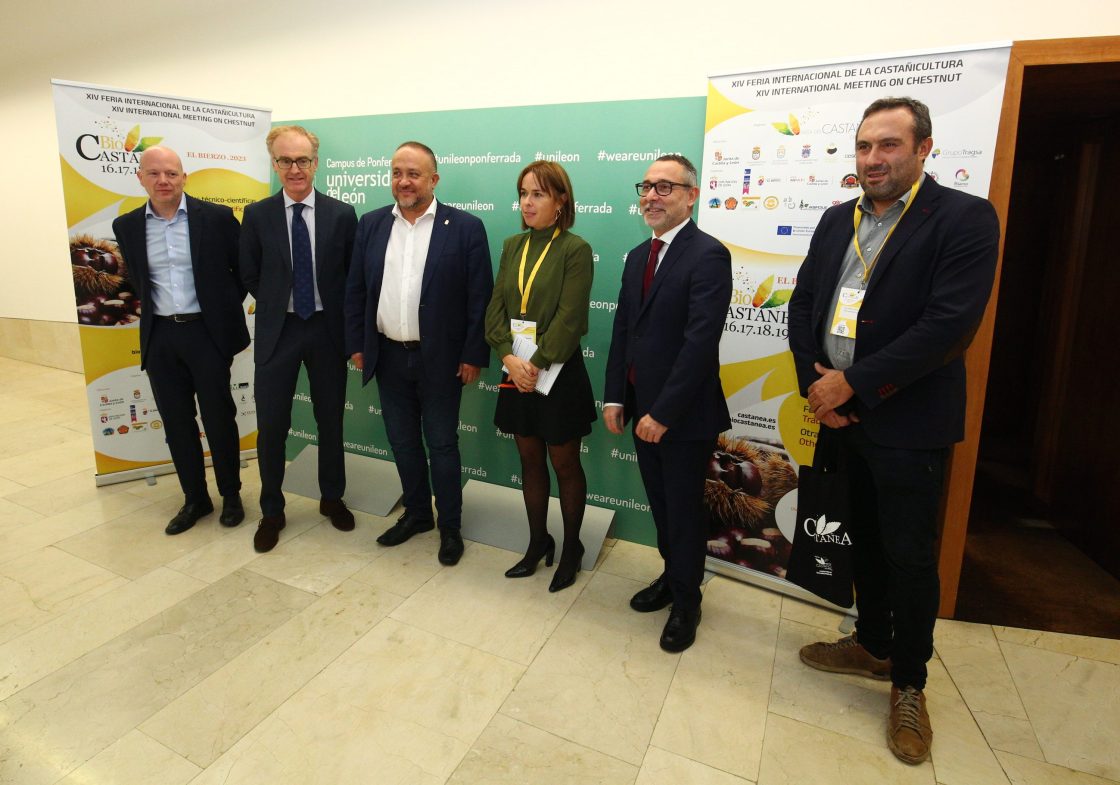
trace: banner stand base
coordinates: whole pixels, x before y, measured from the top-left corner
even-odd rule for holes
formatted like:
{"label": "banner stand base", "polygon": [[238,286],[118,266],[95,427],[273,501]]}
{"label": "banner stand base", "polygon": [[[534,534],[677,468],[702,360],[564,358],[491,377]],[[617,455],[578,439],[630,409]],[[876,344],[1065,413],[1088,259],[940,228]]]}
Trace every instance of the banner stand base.
{"label": "banner stand base", "polygon": [[[467,482],[463,490],[462,534],[464,538],[521,554],[525,553],[529,540],[528,522],[521,490],[473,480]],[[594,569],[604,541],[613,522],[614,510],[587,505],[579,538],[586,549],[581,568],[587,572]],[[558,499],[549,497],[548,531],[557,542],[558,552],[563,540],[563,523]]]}
{"label": "banner stand base", "polygon": [[[175,467],[169,459],[167,462],[139,468],[94,475],[95,487],[100,487],[140,479],[144,479],[148,486],[157,485],[159,476],[176,473]],[[256,457],[256,448],[249,450],[243,450],[240,454],[240,467],[243,469],[248,467],[248,460]],[[204,466],[208,467],[212,466],[212,458],[207,454],[204,458]]]}
{"label": "banner stand base", "polygon": [[[343,455],[347,482],[344,499],[349,508],[380,517],[387,517],[396,506],[402,494],[399,478],[394,463],[348,452]],[[282,487],[283,491],[313,499],[320,499],[318,476],[318,445],[308,444],[287,467]]]}

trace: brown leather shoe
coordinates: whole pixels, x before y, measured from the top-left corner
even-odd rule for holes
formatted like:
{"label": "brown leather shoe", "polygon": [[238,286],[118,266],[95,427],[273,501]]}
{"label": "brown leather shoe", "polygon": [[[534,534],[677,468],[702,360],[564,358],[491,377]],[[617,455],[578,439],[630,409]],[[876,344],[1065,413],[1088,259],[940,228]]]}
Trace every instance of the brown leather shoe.
{"label": "brown leather shoe", "polygon": [[275,516],[265,516],[261,519],[254,537],[254,547],[257,553],[265,553],[271,551],[278,542],[280,532],[286,525],[285,515],[282,513]]}
{"label": "brown leather shoe", "polygon": [[800,651],[800,658],[806,664],[816,669],[829,672],[855,674],[882,681],[890,679],[891,669],[891,658],[879,659],[874,657],[861,645],[857,642],[855,632],[852,635],[834,642],[818,642],[804,646]]}
{"label": "brown leather shoe", "polygon": [[330,519],[333,526],[338,530],[346,532],[353,531],[355,527],[355,519],[352,513],[341,499],[335,500],[322,499],[320,503],[320,514],[326,516]]}
{"label": "brown leather shoe", "polygon": [[927,710],[924,693],[911,686],[900,688],[892,686],[890,700],[890,711],[887,728],[887,745],[895,756],[906,763],[914,765],[922,763],[929,757],[933,735]]}

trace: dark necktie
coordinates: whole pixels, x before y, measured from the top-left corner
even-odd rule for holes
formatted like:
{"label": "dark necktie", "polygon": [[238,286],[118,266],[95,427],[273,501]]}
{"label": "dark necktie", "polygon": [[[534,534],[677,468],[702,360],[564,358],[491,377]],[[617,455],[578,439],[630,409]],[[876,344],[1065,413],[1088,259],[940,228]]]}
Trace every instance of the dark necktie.
{"label": "dark necktie", "polygon": [[[644,303],[655,274],[658,262],[658,258],[661,250],[665,242],[657,238],[651,240],[651,246],[644,272],[642,286],[642,302]],[[628,370],[628,379],[631,385],[635,384],[636,374],[632,364]]]}
{"label": "dark necktie", "polygon": [[654,277],[658,262],[658,258],[661,250],[665,243],[664,241],[654,238],[651,243],[650,251],[643,277],[642,296],[642,301],[644,302]]}
{"label": "dark necktie", "polygon": [[309,319],[314,313],[315,309],[312,252],[309,233],[301,213],[306,205],[300,203],[292,204],[293,212],[291,231],[292,239],[293,280],[293,303],[295,313],[302,319]]}

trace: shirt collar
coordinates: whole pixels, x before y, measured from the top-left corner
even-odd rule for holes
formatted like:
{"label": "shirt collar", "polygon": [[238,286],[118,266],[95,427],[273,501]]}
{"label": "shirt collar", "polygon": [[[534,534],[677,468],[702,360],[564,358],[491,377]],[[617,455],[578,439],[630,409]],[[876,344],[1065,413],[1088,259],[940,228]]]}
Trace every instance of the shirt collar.
{"label": "shirt collar", "polygon": [[691,218],[690,216],[676,226],[662,234],[660,238],[654,237],[654,239],[660,239],[665,245],[669,245],[675,238],[681,229],[690,222]]}
{"label": "shirt collar", "polygon": [[[423,214],[417,218],[416,224],[423,218],[430,216],[434,219],[438,201],[434,196],[431,202]],[[406,220],[401,212],[398,204],[394,202],[392,213],[395,218]]]}
{"label": "shirt collar", "polygon": [[[174,220],[172,219],[162,219],[152,208],[150,198],[145,204],[145,208],[146,216],[157,218],[163,220]],[[186,214],[186,197],[185,192],[181,197],[179,206],[176,212],[176,217],[183,214]]]}
{"label": "shirt collar", "polygon": [[[905,192],[888,210],[894,209],[899,206],[905,207],[909,200],[912,193],[917,193],[912,188],[908,188]],[[867,199],[866,194],[862,194],[858,203],[861,210],[867,214],[874,214],[874,207]],[[918,189],[919,191],[927,175],[923,171],[918,181],[919,184]]]}
{"label": "shirt collar", "polygon": [[315,206],[315,196],[316,192],[313,187],[308,196],[298,202],[290,197],[286,191],[287,190],[282,190],[285,205],[285,209],[290,208],[293,204],[300,203],[313,210]]}

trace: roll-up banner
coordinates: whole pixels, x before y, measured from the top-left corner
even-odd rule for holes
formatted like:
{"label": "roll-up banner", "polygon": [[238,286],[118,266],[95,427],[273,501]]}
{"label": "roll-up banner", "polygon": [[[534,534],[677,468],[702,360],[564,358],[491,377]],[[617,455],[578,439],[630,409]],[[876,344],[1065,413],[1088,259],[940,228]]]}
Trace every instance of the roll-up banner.
{"label": "roll-up banner", "polygon": [[[264,141],[270,127],[269,110],[53,80],[54,96],[71,267],[99,485],[173,471],[163,432],[163,424],[139,357],[139,301],[125,261],[121,258],[112,230],[113,219],[144,204],[147,197],[136,175],[142,151],[161,144],[178,152],[188,177],[185,190],[192,196],[232,207],[239,220],[244,207],[268,194],[269,163]],[[255,450],[256,426],[251,346],[235,358],[230,376],[243,452]],[[247,297],[246,308],[252,333],[252,300]]]}
{"label": "roll-up banner", "polygon": [[[595,103],[497,108],[305,120],[300,122],[321,137],[316,188],[354,205],[359,215],[391,202],[390,161],[397,146],[407,140],[420,140],[436,152],[440,177],[435,198],[478,216],[485,224],[495,272],[504,238],[521,232],[516,178],[524,167],[535,160],[554,160],[569,172],[576,201],[576,219],[572,231],[591,243],[595,263],[588,332],[580,346],[601,409],[605,367],[625,254],[649,235],[634,188],[657,156],[676,152],[698,161],[702,143],[704,98],[696,97]],[[588,504],[615,509],[613,536],[646,543],[655,542],[655,532],[638,470],[632,437],[611,435],[599,420],[581,447],[588,484]],[[498,431],[493,423],[501,365],[493,356],[478,382],[463,391],[459,431],[463,478],[520,489],[520,464],[513,438]],[[347,393],[345,435],[347,451],[384,460],[392,459],[382,419],[376,381],[362,388],[358,371],[351,370]],[[317,438],[306,376],[301,375],[287,445],[289,459]]]}
{"label": "roll-up banner", "polygon": [[783,578],[797,519],[797,467],[812,460],[818,424],[798,391],[792,356],[787,349],[787,304],[821,212],[860,195],[853,144],[863,110],[877,98],[906,95],[927,103],[932,114],[934,147],[926,162],[925,173],[943,185],[986,197],[988,191],[1010,47],[1002,44],[968,49],[891,55],[834,63],[818,63],[716,76],[709,79],[698,225],[721,240],[732,252],[734,293],[721,346],[721,375],[732,418],[732,430],[722,438],[709,468],[705,494],[710,521],[708,568],[805,596]]}

